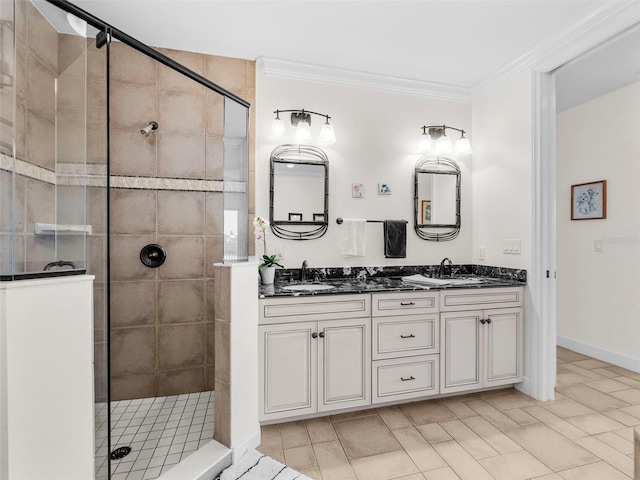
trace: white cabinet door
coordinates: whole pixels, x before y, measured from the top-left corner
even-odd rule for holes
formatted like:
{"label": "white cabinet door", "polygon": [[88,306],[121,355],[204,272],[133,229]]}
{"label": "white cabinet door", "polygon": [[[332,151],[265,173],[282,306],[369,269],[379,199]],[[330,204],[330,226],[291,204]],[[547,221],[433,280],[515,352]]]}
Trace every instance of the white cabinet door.
{"label": "white cabinet door", "polygon": [[263,360],[260,382],[261,402],[260,410],[262,419],[271,419],[315,413],[317,405],[317,355],[318,339],[312,337],[317,331],[317,322],[308,322],[279,325],[259,326],[260,344],[259,358]]}
{"label": "white cabinet door", "polygon": [[484,314],[485,324],[483,328],[485,337],[486,353],[486,387],[520,382],[523,378],[523,308],[508,308],[506,309],[486,310]]}
{"label": "white cabinet door", "polygon": [[318,322],[318,359],[320,370],[318,411],[324,411],[366,405],[370,404],[371,355],[370,318],[363,318],[350,321],[326,321]]}
{"label": "white cabinet door", "polygon": [[482,347],[483,337],[481,327],[482,311],[464,311],[462,312],[449,312],[441,314],[441,357],[440,361],[441,375],[441,393],[462,391],[481,387],[483,374],[482,369],[482,360],[483,356]]}

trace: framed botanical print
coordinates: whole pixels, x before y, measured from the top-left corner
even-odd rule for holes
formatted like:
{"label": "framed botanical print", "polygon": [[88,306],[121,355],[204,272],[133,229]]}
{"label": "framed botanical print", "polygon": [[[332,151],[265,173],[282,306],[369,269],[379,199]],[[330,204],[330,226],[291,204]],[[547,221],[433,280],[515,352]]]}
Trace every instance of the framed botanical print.
{"label": "framed botanical print", "polygon": [[422,200],[421,203],[421,224],[426,225],[428,225],[432,223],[432,221],[431,200]]}

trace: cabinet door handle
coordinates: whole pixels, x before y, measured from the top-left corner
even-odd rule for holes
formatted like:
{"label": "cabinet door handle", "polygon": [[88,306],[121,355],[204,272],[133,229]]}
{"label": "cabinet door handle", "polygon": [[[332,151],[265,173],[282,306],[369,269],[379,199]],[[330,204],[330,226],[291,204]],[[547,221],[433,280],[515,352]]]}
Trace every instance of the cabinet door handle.
{"label": "cabinet door handle", "polygon": [[411,334],[409,335],[401,335],[401,338],[405,339],[408,338],[415,338],[415,335]]}
{"label": "cabinet door handle", "polygon": [[315,332],[314,331],[311,335],[311,337],[315,339],[316,338],[318,337],[318,334]]}
{"label": "cabinet door handle", "polygon": [[410,306],[415,305],[415,302],[401,302],[400,305],[403,306]]}
{"label": "cabinet door handle", "polygon": [[323,331],[324,332],[320,332],[319,335],[320,338],[325,338],[325,332]]}
{"label": "cabinet door handle", "polygon": [[415,377],[411,376],[409,378],[405,378],[401,377],[401,381],[408,381],[415,380]]}
{"label": "cabinet door handle", "polygon": [[486,323],[489,324],[492,322],[490,318],[488,318],[487,320],[486,318]]}
{"label": "cabinet door handle", "polygon": [[480,323],[483,324],[487,323],[486,322],[486,320],[484,319],[480,319]]}

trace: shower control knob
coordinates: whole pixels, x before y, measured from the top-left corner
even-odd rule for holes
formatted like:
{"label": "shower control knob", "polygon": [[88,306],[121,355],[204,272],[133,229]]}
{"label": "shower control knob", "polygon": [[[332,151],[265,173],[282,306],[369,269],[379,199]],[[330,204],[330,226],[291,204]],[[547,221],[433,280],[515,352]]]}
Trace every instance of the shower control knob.
{"label": "shower control knob", "polygon": [[150,268],[156,268],[162,265],[166,259],[166,253],[165,249],[161,246],[157,244],[149,244],[142,248],[140,255],[140,259],[142,263],[146,266]]}

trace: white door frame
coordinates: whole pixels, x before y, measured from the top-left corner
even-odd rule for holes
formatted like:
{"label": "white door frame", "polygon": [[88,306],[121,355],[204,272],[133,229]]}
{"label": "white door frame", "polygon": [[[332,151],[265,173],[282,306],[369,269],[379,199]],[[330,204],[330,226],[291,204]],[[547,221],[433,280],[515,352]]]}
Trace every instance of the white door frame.
{"label": "white door frame", "polygon": [[533,150],[532,169],[533,186],[532,239],[532,269],[530,279],[531,301],[531,376],[530,395],[539,400],[553,400],[556,372],[556,284],[555,280],[556,250],[556,217],[555,213],[556,199],[556,135],[555,78],[553,71],[640,21],[640,2],[613,3],[603,8],[567,34],[564,43],[533,64],[532,73],[533,126],[532,137]]}

